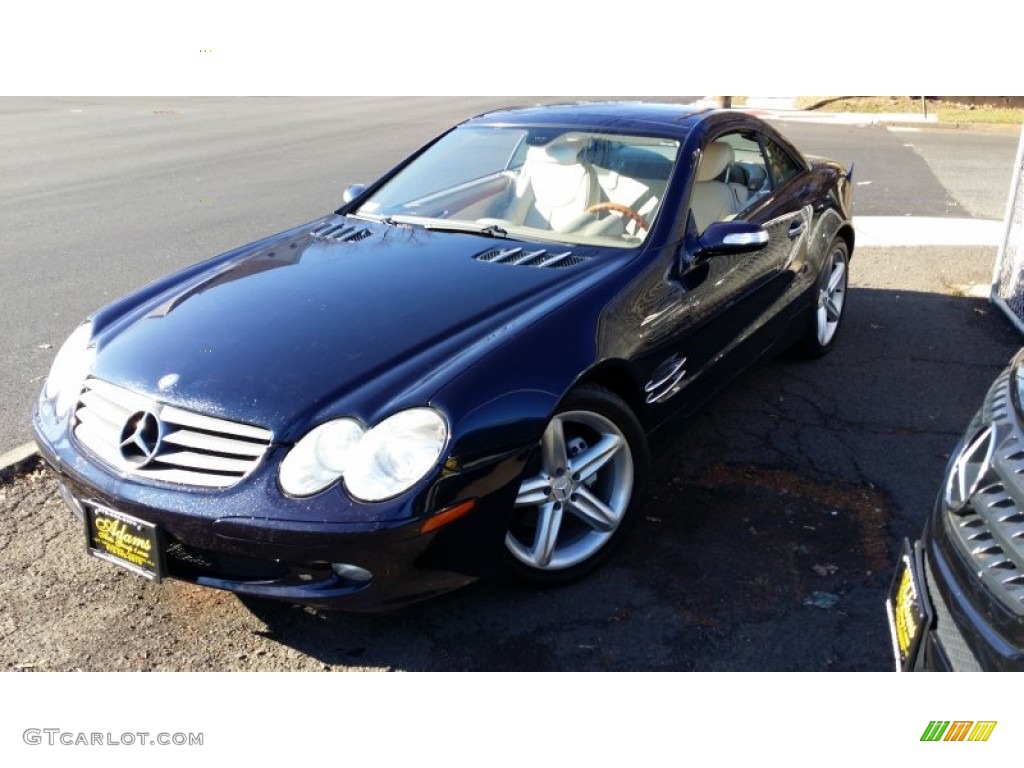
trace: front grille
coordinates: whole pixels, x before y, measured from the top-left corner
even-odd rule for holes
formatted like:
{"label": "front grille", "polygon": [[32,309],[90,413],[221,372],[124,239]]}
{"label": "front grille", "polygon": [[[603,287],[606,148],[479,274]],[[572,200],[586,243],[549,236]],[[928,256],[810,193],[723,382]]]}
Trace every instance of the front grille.
{"label": "front grille", "polygon": [[266,429],[201,414],[158,402],[148,397],[98,379],[90,378],[86,382],[76,409],[73,433],[79,444],[103,461],[125,474],[142,479],[209,488],[224,488],[234,485],[257,466],[271,442],[272,433]]}
{"label": "front grille", "polygon": [[946,527],[962,551],[968,555],[984,584],[1002,603],[1019,615],[1024,615],[1024,436],[1009,400],[1010,372],[1006,371],[995,381],[958,454],[954,459],[946,483]]}
{"label": "front grille", "polygon": [[551,252],[545,249],[531,250],[516,247],[514,248],[494,248],[486,250],[475,257],[478,261],[508,265],[554,268],[567,268],[586,261],[585,257],[575,255],[571,251]]}

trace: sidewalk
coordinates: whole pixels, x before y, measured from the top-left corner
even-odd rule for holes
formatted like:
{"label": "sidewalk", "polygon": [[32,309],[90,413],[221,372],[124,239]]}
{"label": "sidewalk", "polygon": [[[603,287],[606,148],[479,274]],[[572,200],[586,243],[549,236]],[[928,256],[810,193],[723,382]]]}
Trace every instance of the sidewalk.
{"label": "sidewalk", "polygon": [[900,123],[913,124],[938,124],[938,114],[906,113],[865,113],[821,112],[801,110],[796,107],[796,96],[752,96],[746,98],[746,104],[736,109],[767,119],[772,119],[820,123],[856,125],[866,125]]}

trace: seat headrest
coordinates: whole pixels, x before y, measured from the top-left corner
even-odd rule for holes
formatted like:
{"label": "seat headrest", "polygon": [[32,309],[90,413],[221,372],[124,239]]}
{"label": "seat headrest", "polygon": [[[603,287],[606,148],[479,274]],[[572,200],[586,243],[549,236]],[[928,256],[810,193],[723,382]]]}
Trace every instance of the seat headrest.
{"label": "seat headrest", "polygon": [[571,165],[578,162],[578,156],[582,147],[578,144],[561,143],[542,146],[531,147],[527,153],[527,162],[544,162],[562,165]]}
{"label": "seat headrest", "polygon": [[731,146],[723,142],[717,141],[711,143],[704,151],[697,174],[697,182],[709,181],[718,177],[735,158]]}

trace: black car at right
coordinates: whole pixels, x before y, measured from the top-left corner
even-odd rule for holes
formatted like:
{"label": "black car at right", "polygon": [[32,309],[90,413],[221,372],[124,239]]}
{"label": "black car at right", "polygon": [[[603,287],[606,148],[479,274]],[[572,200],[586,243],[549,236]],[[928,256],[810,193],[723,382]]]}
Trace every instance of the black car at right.
{"label": "black car at right", "polygon": [[905,540],[886,604],[897,670],[974,671],[1024,671],[1024,407],[1024,348],[992,384],[983,403],[950,458],[944,481],[920,540],[911,544]]}

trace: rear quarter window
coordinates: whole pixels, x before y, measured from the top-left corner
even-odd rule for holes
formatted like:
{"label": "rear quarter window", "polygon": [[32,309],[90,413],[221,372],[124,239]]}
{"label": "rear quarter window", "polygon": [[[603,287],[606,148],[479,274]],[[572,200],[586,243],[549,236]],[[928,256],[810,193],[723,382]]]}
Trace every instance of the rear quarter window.
{"label": "rear quarter window", "polygon": [[776,189],[801,172],[802,166],[787,152],[781,146],[765,136],[764,141],[764,150],[767,158],[769,171],[773,181],[773,185]]}

